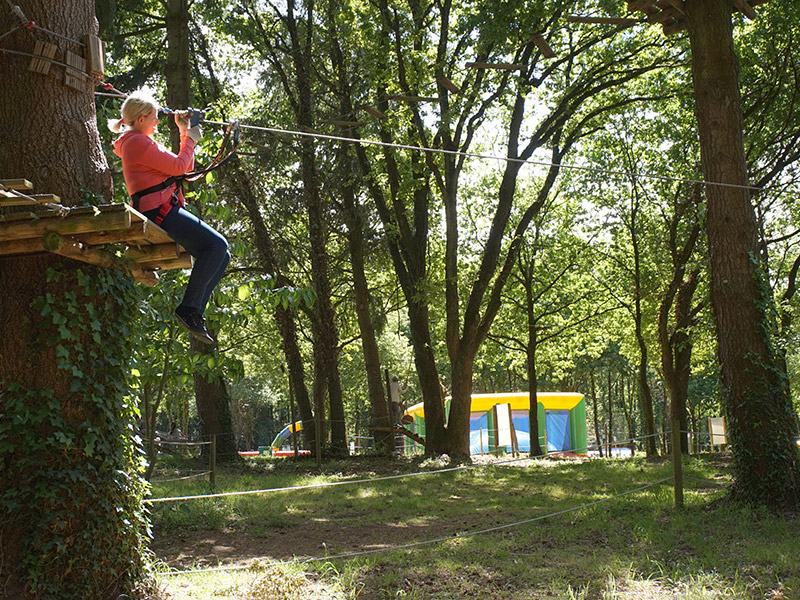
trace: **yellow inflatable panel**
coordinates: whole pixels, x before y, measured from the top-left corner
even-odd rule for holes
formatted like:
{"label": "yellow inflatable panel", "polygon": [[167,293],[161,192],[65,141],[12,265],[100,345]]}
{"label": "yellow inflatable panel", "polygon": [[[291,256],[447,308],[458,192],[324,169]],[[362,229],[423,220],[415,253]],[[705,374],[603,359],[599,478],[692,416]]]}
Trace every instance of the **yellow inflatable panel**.
{"label": "yellow inflatable panel", "polygon": [[[526,410],[530,408],[530,394],[526,392],[506,392],[500,393],[472,394],[471,412],[484,413],[497,404],[511,404],[511,410]],[[537,400],[543,404],[545,410],[569,410],[575,407],[583,398],[583,394],[572,392],[537,392]],[[417,403],[407,409],[406,413],[414,417],[424,417],[424,410],[423,403]]]}

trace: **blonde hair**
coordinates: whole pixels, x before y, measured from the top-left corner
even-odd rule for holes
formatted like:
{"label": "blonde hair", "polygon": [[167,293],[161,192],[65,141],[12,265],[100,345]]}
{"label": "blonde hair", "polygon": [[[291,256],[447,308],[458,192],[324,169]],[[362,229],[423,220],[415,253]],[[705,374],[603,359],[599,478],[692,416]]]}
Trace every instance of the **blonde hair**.
{"label": "blonde hair", "polygon": [[128,96],[121,107],[121,119],[113,119],[108,121],[108,126],[111,131],[118,133],[122,131],[124,127],[130,127],[133,122],[141,116],[145,116],[158,109],[159,105],[150,92],[144,89],[139,89]]}

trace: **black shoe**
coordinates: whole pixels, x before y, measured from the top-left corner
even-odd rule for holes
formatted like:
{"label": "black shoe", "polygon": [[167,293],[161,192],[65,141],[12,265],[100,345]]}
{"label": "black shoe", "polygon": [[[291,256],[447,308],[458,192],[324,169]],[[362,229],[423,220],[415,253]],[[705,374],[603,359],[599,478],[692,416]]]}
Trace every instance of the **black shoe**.
{"label": "black shoe", "polygon": [[212,345],[215,343],[213,339],[206,330],[205,321],[201,314],[196,310],[181,305],[175,311],[175,315],[179,323],[188,330],[192,337],[205,344]]}

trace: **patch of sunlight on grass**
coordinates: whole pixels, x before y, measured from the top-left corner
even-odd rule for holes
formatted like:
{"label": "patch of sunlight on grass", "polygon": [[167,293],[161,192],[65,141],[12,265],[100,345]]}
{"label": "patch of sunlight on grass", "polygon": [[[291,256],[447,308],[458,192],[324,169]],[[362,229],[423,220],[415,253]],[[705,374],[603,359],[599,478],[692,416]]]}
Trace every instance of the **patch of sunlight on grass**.
{"label": "patch of sunlight on grass", "polygon": [[619,575],[609,575],[601,597],[605,600],[742,600],[751,597],[747,589],[737,581],[732,586],[713,573],[702,573],[690,575],[684,579],[674,580],[668,577],[643,577],[629,569]]}
{"label": "patch of sunlight on grass", "polygon": [[288,565],[263,566],[256,562],[249,569],[233,571],[218,571],[169,575],[164,573],[157,577],[165,597],[171,600],[198,600],[211,598],[243,600],[347,600],[349,596],[343,591],[339,581],[349,579],[330,572],[330,568],[322,567],[322,577],[314,577],[302,570],[299,565],[292,564]]}

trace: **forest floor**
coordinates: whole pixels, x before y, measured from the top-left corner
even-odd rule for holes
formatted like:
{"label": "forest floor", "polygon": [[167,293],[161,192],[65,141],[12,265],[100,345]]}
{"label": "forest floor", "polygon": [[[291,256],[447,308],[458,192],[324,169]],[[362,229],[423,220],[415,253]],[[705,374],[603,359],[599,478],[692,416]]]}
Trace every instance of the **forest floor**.
{"label": "forest floor", "polygon": [[[471,466],[440,460],[363,458],[325,463],[321,474],[312,461],[276,461],[259,457],[220,471],[215,491],[269,490],[253,494],[153,503],[154,551],[164,598],[190,600],[202,598],[303,600],[313,598],[380,600],[392,598],[437,599],[467,598],[520,600],[737,599],[800,600],[800,519],[795,515],[771,515],[727,501],[726,488],[730,481],[727,455],[685,458],[685,508],[675,510],[669,460],[557,458],[515,460],[478,458]],[[208,481],[157,482],[198,466],[172,459],[154,477],[153,498],[208,494]]]}

